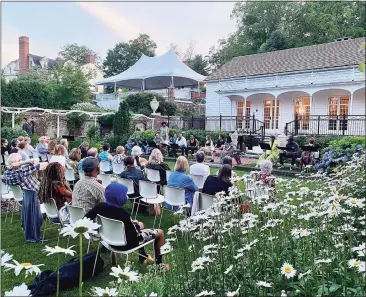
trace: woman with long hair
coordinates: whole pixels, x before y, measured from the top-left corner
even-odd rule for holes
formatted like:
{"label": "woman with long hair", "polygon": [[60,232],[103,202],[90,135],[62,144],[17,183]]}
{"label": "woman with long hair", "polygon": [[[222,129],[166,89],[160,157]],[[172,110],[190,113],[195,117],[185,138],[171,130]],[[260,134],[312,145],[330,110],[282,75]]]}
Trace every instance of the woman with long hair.
{"label": "woman with long hair", "polygon": [[137,146],[134,146],[131,151],[131,155],[133,156],[134,160],[134,166],[138,169],[144,169],[146,165],[148,162],[145,158],[139,157],[142,155],[142,151],[141,147]]}
{"label": "woman with long hair", "polygon": [[162,152],[158,149],[154,149],[151,153],[148,163],[145,167],[149,169],[159,170],[160,176],[160,185],[165,185],[167,184],[166,173],[167,170],[171,170],[168,164],[164,163],[164,160]]}
{"label": "woman with long hair", "polygon": [[66,166],[67,166],[72,169],[73,169],[76,180],[79,180],[79,172],[78,168],[79,162],[81,159],[81,152],[79,148],[74,148],[70,151],[69,156],[69,157],[70,158],[66,159]]}
{"label": "woman with long hair", "polygon": [[205,146],[199,149],[201,150],[198,151],[201,151],[205,153],[211,153],[211,158],[210,162],[214,162],[214,157],[213,153],[214,151],[214,147],[212,139],[210,135],[207,135],[206,137]]}
{"label": "woman with long hair", "polygon": [[229,188],[233,186],[231,182],[232,174],[232,169],[230,165],[226,164],[220,168],[220,169],[217,176],[213,176],[213,175],[208,176],[204,184],[202,192],[206,194],[212,195],[216,195],[214,194],[224,191],[228,196],[229,190]]}
{"label": "woman with long hair", "polygon": [[57,145],[54,150],[54,153],[49,160],[49,163],[52,163],[56,162],[60,163],[64,168],[66,164],[65,151],[66,150],[64,146],[62,145]]}

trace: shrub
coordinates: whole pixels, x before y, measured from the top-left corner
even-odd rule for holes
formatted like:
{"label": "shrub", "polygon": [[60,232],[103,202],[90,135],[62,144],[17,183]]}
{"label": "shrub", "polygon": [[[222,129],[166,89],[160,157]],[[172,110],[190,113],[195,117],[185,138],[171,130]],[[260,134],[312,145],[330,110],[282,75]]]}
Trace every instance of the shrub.
{"label": "shrub", "polygon": [[1,138],[5,138],[8,140],[9,144],[10,147],[10,144],[11,140],[19,137],[20,136],[28,136],[27,132],[23,131],[25,130],[14,128],[14,129],[10,127],[2,127],[1,130]]}
{"label": "shrub", "polygon": [[118,112],[114,114],[114,120],[113,129],[114,135],[119,136],[124,135],[128,135],[128,134],[130,130],[131,117],[128,102],[124,101],[120,103],[120,104]]}
{"label": "shrub", "polygon": [[91,126],[88,130],[86,134],[89,139],[91,139],[98,140],[100,136],[100,130],[98,126]]}

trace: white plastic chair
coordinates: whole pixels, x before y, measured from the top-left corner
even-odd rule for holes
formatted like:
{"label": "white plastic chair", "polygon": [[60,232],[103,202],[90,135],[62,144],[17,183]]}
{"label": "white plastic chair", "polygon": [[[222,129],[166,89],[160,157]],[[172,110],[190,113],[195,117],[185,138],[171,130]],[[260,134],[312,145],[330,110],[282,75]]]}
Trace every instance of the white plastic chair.
{"label": "white plastic chair", "polygon": [[191,174],[188,175],[191,176],[194,182],[197,186],[199,189],[203,189],[203,186],[207,177],[199,175]]}
{"label": "white plastic chair", "polygon": [[[164,201],[173,207],[176,206],[180,206],[180,207],[186,204],[185,194],[185,190],[182,188],[178,188],[172,187],[165,185],[164,188]],[[164,210],[165,207],[162,207],[161,217],[160,218],[159,227],[157,228],[160,228],[162,218]]]}
{"label": "white plastic chair", "polygon": [[[15,208],[15,203],[13,193],[10,191],[8,186],[3,182],[2,181],[1,191],[2,193],[1,200],[6,201],[8,204],[8,206],[5,218],[5,222],[6,224],[7,217],[10,210],[10,207],[12,207],[12,217],[13,219],[13,215]],[[11,220],[12,223],[12,219]]]}
{"label": "white plastic chair", "polygon": [[174,171],[171,170],[166,170],[166,179],[168,182],[170,174]]}
{"label": "white plastic chair", "polygon": [[9,155],[3,155],[4,159],[4,162],[7,167],[9,165],[8,158],[9,160]]}
{"label": "white plastic chair", "polygon": [[98,220],[101,226],[99,229],[99,234],[102,240],[99,242],[93,270],[93,275],[94,277],[96,263],[97,261],[100,247],[100,243],[101,244],[114,254],[122,254],[127,255],[126,264],[128,260],[128,255],[136,251],[142,247],[154,242],[154,239],[144,243],[134,248],[127,250],[117,250],[110,246],[116,246],[121,247],[126,246],[127,242],[124,223],[120,221],[111,219],[98,215]]}
{"label": "white plastic chair", "polygon": [[121,178],[117,178],[118,183],[120,183],[127,187],[128,189],[127,194],[130,195],[134,194],[134,184],[132,179]]}
{"label": "white plastic chair", "polygon": [[73,185],[76,180],[75,174],[73,169],[68,167],[68,165],[66,165],[65,170],[65,178],[68,183]]}
{"label": "white plastic chair", "polygon": [[[85,210],[83,209],[85,208],[68,205],[67,207],[69,211],[70,217],[70,224],[74,224],[77,220],[82,219],[85,215]],[[87,251],[87,254],[89,251],[90,243],[90,239],[89,239]],[[67,243],[67,248],[69,245],[69,241],[70,237],[69,235]]]}
{"label": "white plastic chair", "polygon": [[114,174],[118,175],[122,173],[123,172],[125,168],[124,163],[116,163],[112,162],[113,172]]}
{"label": "white plastic chair", "polygon": [[206,210],[210,208],[214,203],[214,200],[215,196],[210,195],[202,193],[200,193],[199,200],[199,211]]}
{"label": "white plastic chair", "polygon": [[108,161],[101,161],[99,165],[100,171],[102,172],[106,172],[110,171],[110,162]]}
{"label": "white plastic chair", "polygon": [[160,174],[159,170],[149,169],[148,168],[146,169],[147,175],[147,179],[152,182],[160,182]]}
{"label": "white plastic chair", "polygon": [[[53,224],[58,226],[58,235],[57,246],[59,243],[60,232],[63,226],[56,204],[55,200],[52,198],[51,197],[51,202],[47,203],[43,203],[48,220]],[[47,221],[46,219],[44,223],[43,236],[43,240],[44,240],[46,228]],[[59,223],[55,223],[50,220],[58,218]]]}
{"label": "white plastic chair", "polygon": [[101,180],[102,181],[102,185],[105,189],[111,182],[111,175],[102,173],[100,174],[99,174],[97,178]]}

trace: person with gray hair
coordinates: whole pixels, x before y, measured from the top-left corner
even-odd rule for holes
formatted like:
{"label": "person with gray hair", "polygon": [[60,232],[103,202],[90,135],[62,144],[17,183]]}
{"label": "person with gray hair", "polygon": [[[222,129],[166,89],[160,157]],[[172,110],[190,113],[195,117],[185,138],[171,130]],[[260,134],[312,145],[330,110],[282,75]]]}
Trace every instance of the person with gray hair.
{"label": "person with gray hair", "polygon": [[38,141],[39,141],[38,145],[37,145],[36,149],[38,152],[42,160],[43,161],[47,160],[48,147],[47,146],[46,142],[46,138],[45,136],[41,136]]}
{"label": "person with gray hair", "polygon": [[[91,147],[93,148],[90,148],[87,152],[87,157],[92,157],[97,158],[98,154],[98,152],[97,148]],[[86,159],[84,158],[79,161],[78,168],[79,172],[84,172],[82,165],[84,160]]]}
{"label": "person with gray hair", "polygon": [[196,161],[198,161],[194,164],[190,166],[190,174],[196,175],[203,176],[206,178],[210,175],[210,169],[208,165],[204,164],[203,164],[205,157],[204,152],[202,151],[198,151],[195,155]]}
{"label": "person with gray hair", "polygon": [[253,178],[257,181],[258,181],[268,189],[269,201],[271,202],[275,201],[276,191],[275,185],[276,186],[274,175],[273,177],[272,174],[273,163],[269,160],[263,160],[260,165],[261,171],[257,174],[252,175]]}

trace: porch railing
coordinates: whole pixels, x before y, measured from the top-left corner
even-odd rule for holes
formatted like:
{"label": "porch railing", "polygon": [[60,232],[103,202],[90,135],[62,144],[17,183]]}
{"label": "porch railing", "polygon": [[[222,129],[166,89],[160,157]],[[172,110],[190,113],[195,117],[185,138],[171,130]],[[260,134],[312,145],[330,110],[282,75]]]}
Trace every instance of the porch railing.
{"label": "porch railing", "polygon": [[366,128],[366,115],[345,115],[317,115],[305,116],[295,115],[295,119],[293,121],[286,123],[285,128],[285,135],[318,135],[361,136],[365,136]]}

